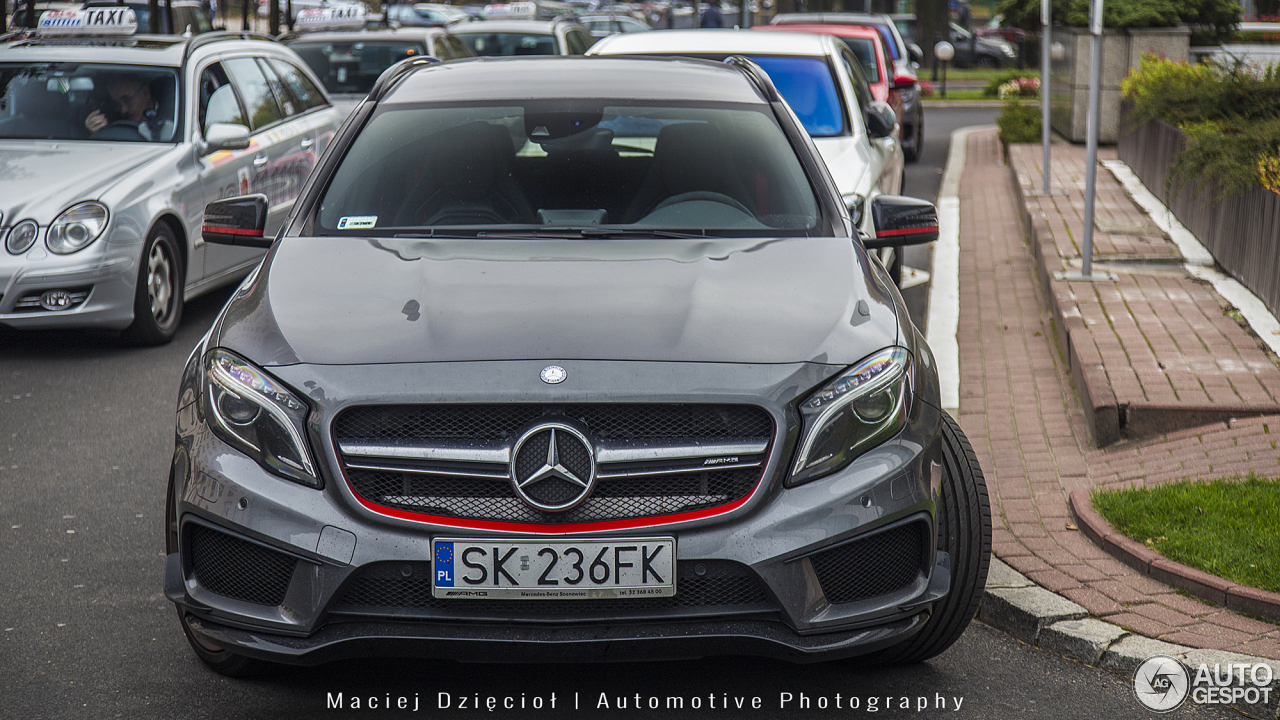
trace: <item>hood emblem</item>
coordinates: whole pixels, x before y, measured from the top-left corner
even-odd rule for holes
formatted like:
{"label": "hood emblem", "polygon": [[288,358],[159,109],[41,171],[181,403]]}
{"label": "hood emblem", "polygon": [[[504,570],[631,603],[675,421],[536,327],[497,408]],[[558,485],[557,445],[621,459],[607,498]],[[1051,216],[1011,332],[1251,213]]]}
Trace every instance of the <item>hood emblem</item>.
{"label": "hood emblem", "polygon": [[510,476],[515,493],[533,508],[547,512],[562,512],[572,509],[582,503],[592,491],[596,478],[593,446],[583,433],[568,425],[557,422],[545,422],[528,429],[513,447]]}
{"label": "hood emblem", "polygon": [[548,384],[557,384],[563,382],[567,377],[567,372],[563,367],[553,365],[545,367],[540,374],[541,380]]}

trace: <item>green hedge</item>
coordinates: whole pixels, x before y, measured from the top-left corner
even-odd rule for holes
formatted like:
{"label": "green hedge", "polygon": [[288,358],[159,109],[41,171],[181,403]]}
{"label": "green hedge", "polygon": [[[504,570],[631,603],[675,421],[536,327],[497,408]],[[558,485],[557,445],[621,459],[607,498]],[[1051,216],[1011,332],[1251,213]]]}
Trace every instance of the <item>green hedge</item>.
{"label": "green hedge", "polygon": [[[1104,3],[1103,21],[1105,27],[1117,29],[1171,27],[1186,25],[1205,29],[1220,40],[1229,39],[1234,32],[1234,27],[1241,21],[1242,7],[1236,0],[1112,0]],[[1040,31],[1041,0],[999,0],[997,10],[1004,15],[1003,24],[1034,32]],[[1051,16],[1054,23],[1074,27],[1088,27],[1090,15],[1090,0],[1054,0],[1051,7]]]}

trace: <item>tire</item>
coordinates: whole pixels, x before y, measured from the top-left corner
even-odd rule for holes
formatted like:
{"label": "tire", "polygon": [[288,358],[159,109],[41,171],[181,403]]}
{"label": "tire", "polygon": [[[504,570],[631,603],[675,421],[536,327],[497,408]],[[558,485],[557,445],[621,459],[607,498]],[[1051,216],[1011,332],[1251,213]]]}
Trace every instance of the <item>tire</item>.
{"label": "tire", "polygon": [[986,582],[990,564],[992,524],[988,496],[982,471],[971,445],[954,419],[944,412],[942,431],[943,453],[943,476],[937,516],[939,548],[950,553],[952,571],[948,595],[936,604],[923,629],[909,641],[885,651],[876,659],[885,664],[904,664],[921,662],[942,653],[959,639],[977,612]]}
{"label": "tire", "polygon": [[229,651],[205,645],[196,636],[189,626],[188,615],[184,609],[177,608],[179,620],[189,644],[197,656],[213,671],[224,676],[234,678],[245,678],[257,676],[265,673],[273,667],[271,663],[233,653]]}
{"label": "tire", "polygon": [[914,163],[918,161],[922,152],[923,136],[923,112],[911,127],[910,131],[911,138],[910,142],[904,143],[904,160],[909,163]]}
{"label": "tire", "polygon": [[161,345],[171,341],[180,323],[183,310],[183,292],[185,275],[173,230],[165,223],[160,221],[152,231],[144,245],[135,292],[134,321],[122,334],[128,344],[143,346]]}
{"label": "tire", "polygon": [[997,69],[1001,67],[1002,63],[992,56],[978,56],[972,65],[976,68],[989,69]]}

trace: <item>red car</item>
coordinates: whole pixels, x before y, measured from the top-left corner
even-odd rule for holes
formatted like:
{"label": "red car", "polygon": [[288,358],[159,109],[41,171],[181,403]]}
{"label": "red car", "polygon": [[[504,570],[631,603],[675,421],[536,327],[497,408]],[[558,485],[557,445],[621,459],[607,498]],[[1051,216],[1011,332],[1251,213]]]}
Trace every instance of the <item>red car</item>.
{"label": "red car", "polygon": [[873,99],[890,104],[901,124],[904,117],[901,90],[915,86],[916,78],[908,76],[895,77],[893,73],[894,62],[879,32],[874,27],[845,24],[812,24],[759,25],[751,29],[758,31],[802,32],[836,36],[849,48],[860,63],[862,72],[868,83]]}

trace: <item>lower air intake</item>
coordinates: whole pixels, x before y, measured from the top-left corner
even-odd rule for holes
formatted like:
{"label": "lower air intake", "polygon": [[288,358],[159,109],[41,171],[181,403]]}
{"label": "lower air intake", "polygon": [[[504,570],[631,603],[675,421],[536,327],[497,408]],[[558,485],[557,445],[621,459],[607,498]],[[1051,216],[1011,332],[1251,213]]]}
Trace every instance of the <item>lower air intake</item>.
{"label": "lower air intake", "polygon": [[927,523],[914,522],[813,554],[811,561],[816,575],[827,600],[832,603],[846,603],[879,596],[902,589],[914,581],[922,567],[922,561],[927,544]]}
{"label": "lower air intake", "polygon": [[192,572],[197,582],[206,589],[216,594],[251,603],[276,606],[283,601],[297,562],[294,558],[262,546],[201,525],[195,525],[190,528],[188,544]]}

